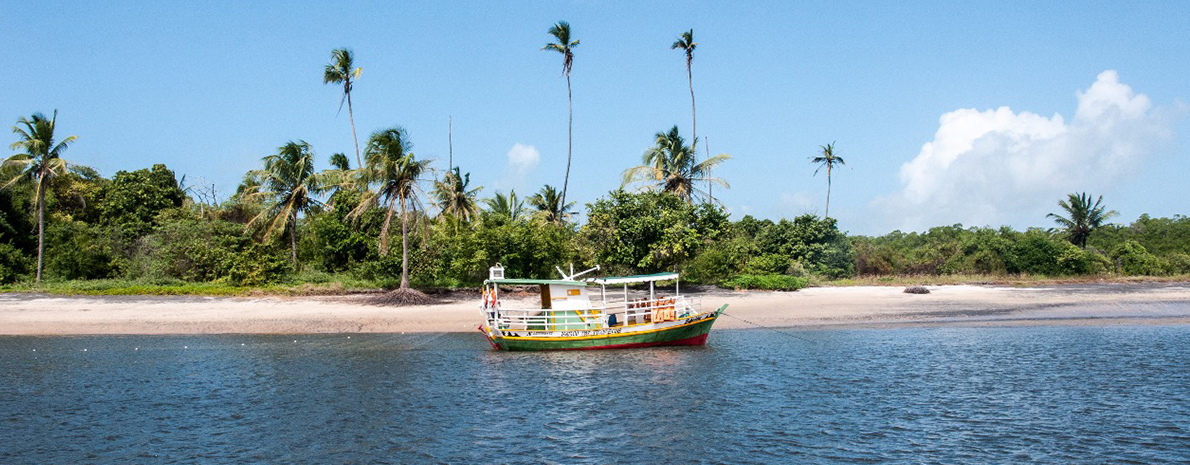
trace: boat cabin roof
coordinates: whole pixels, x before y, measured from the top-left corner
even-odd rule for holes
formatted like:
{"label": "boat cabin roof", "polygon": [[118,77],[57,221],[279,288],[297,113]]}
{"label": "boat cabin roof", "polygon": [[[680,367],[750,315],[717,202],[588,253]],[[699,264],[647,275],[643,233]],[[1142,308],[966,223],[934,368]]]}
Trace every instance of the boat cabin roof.
{"label": "boat cabin roof", "polygon": [[679,277],[679,273],[668,272],[666,273],[659,273],[643,275],[639,275],[615,277],[610,277],[591,279],[590,281],[594,283],[603,285],[616,284],[626,284],[642,282],[649,282],[675,280]]}
{"label": "boat cabin roof", "polygon": [[533,279],[519,279],[508,278],[504,279],[490,279],[485,281],[485,285],[487,283],[502,285],[548,285],[552,284],[557,285],[580,286],[587,286],[588,283],[579,281],[565,280]]}

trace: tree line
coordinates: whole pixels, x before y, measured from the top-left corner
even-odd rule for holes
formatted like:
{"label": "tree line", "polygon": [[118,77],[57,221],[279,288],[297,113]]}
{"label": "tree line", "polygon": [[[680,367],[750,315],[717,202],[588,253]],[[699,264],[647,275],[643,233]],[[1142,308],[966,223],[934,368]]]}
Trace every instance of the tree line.
{"label": "tree line", "polygon": [[[68,163],[63,155],[79,138],[55,134],[57,111],[49,118],[39,113],[17,119],[12,155],[0,168],[0,283],[30,280],[130,279],[157,283],[212,282],[241,286],[340,279],[344,276],[395,289],[473,286],[482,281],[489,266],[501,262],[511,276],[546,277],[560,264],[603,265],[613,274],[681,270],[690,281],[734,287],[796,289],[813,278],[836,279],[859,275],[968,274],[1173,274],[1190,272],[1190,221],[1180,216],[1171,219],[1143,217],[1128,227],[1105,224],[1114,214],[1084,193],[1059,202],[1064,213],[1051,215],[1058,228],[1019,232],[1008,229],[940,227],[921,234],[894,232],[881,237],[847,236],[829,216],[802,215],[792,220],[758,220],[749,216],[733,222],[713,195],[713,186],[730,187],[711,172],[732,155],[699,156],[696,132],[688,144],[677,126],[656,133],[638,165],[624,170],[621,188],[584,205],[586,223],[575,222],[576,202],[567,201],[571,146],[561,190],[547,184],[525,199],[512,191],[481,199],[481,190],[453,160],[441,171],[414,153],[411,135],[397,124],[371,132],[360,149],[350,94],[363,73],[350,49],[333,49],[322,82],[341,86],[351,125],[356,164],[341,152],[328,156],[329,169],[316,170],[319,154],[303,139],[287,140],[244,177],[232,196],[221,201],[201,186],[188,186],[164,165],[117,173],[110,179],[85,166]],[[561,53],[567,85],[570,137],[573,127],[570,76],[578,40],[572,37],[570,25],[562,20],[547,30],[554,40],[541,49]],[[692,30],[682,33],[670,47],[684,53],[691,99],[692,132],[696,126],[692,65],[695,43]],[[809,161],[826,171],[828,208],[832,170],[845,163],[832,142]],[[391,253],[398,235],[401,254]]]}

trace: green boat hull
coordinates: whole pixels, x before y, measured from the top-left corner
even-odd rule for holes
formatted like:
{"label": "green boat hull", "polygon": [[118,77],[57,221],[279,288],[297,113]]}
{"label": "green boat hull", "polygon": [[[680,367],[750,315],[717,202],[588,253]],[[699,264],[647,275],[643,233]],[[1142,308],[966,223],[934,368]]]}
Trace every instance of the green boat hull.
{"label": "green boat hull", "polygon": [[725,305],[711,315],[690,319],[683,323],[669,327],[633,332],[627,332],[611,334],[579,335],[568,337],[500,336],[489,339],[493,346],[501,350],[518,351],[562,350],[587,350],[689,345],[704,345],[713,324],[726,307]]}

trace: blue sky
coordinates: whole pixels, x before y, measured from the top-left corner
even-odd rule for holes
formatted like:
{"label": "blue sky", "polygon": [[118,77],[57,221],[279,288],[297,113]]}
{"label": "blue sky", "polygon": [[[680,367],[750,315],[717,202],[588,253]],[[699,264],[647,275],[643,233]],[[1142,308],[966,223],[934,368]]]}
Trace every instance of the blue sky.
{"label": "blue sky", "polygon": [[446,168],[448,116],[453,118],[455,160],[489,196],[512,188],[527,195],[545,183],[561,185],[566,153],[566,92],[559,54],[540,51],[552,22],[567,19],[579,41],[573,71],[575,126],[570,198],[586,204],[618,186],[623,169],[638,164],[654,133],[676,125],[689,136],[690,110],[683,55],[668,47],[682,31],[692,28],[699,43],[693,67],[700,136],[708,136],[712,152],[734,155],[717,173],[733,185],[721,197],[732,214],[774,218],[825,212],[826,179],[808,163],[820,145],[832,142],[849,165],[835,174],[830,213],[850,233],[875,234],[949,224],[1042,226],[1064,192],[1100,193],[1125,223],[1145,212],[1157,216],[1186,215],[1190,85],[1190,6],[1183,2],[778,2],[427,2],[421,3],[75,2],[4,3],[0,17],[5,44],[0,50],[0,120],[59,109],[59,131],[80,136],[66,157],[106,174],[164,163],[191,182],[213,182],[225,198],[244,174],[289,139],[310,141],[325,167],[332,152],[354,153],[346,110],[337,114],[341,91],[320,81],[332,48],[350,46],[364,72],[353,94],[359,137],[395,124],[406,127],[419,154]]}

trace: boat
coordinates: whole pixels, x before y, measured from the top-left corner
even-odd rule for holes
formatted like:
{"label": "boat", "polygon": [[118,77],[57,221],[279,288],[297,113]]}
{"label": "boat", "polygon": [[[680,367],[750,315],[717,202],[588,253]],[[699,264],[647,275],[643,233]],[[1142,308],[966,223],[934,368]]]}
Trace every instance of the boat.
{"label": "boat", "polygon": [[[665,346],[704,346],[714,321],[728,308],[725,304],[712,311],[703,311],[700,298],[681,295],[679,273],[661,273],[644,275],[578,279],[581,275],[598,270],[598,266],[580,273],[565,273],[559,268],[560,279],[505,278],[502,265],[498,264],[489,270],[489,277],[483,284],[481,309],[485,322],[478,327],[494,349],[514,351],[613,349]],[[537,286],[538,296],[527,293],[503,295],[500,286]],[[628,287],[648,283],[648,297],[634,297]],[[661,293],[658,288],[669,283],[673,285],[673,294]]]}

